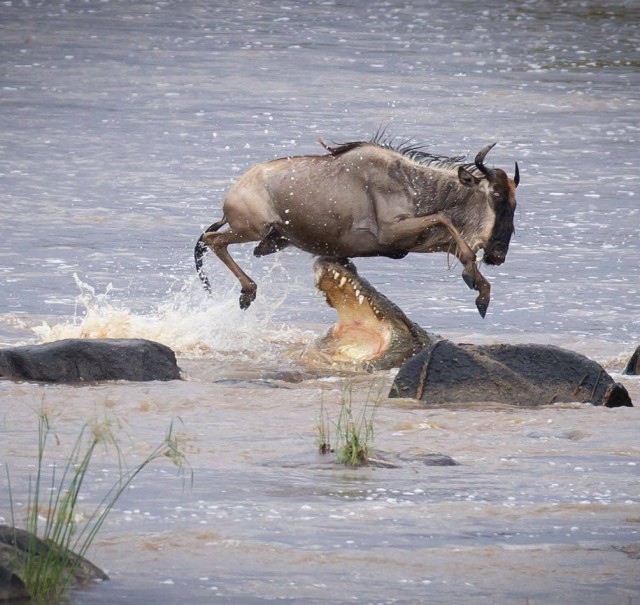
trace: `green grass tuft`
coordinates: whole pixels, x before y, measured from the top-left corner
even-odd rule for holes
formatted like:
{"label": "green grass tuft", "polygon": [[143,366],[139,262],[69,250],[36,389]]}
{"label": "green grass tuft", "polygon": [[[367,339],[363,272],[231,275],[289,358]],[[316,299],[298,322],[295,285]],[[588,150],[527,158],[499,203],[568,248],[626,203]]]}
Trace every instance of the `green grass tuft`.
{"label": "green grass tuft", "polygon": [[334,424],[336,446],[334,451],[331,446],[331,433],[329,420],[322,401],[319,420],[317,424],[318,432],[319,452],[322,454],[335,453],[337,462],[346,466],[356,467],[368,464],[373,450],[374,430],[374,418],[381,388],[374,394],[375,381],[371,384],[365,400],[359,410],[354,404],[353,384],[350,380],[342,390],[341,406],[338,418]]}
{"label": "green grass tuft", "polygon": [[[172,422],[163,440],[140,464],[129,470],[125,467],[121,451],[108,421],[91,427],[85,425],[77,438],[62,474],[58,478],[57,465],[53,464],[49,482],[44,477],[46,444],[52,430],[48,415],[42,410],[38,418],[38,451],[35,478],[29,477],[27,512],[25,527],[30,537],[27,541],[24,557],[15,560],[19,568],[11,570],[21,578],[35,603],[50,603],[60,600],[67,592],[78,572],[86,553],[116,502],[133,481],[147,466],[160,458],[169,457],[182,473],[186,467],[186,460]],[[78,524],[78,505],[82,488],[94,454],[99,444],[116,450],[119,472],[118,478],[86,521]],[[16,528],[14,506],[9,469],[6,465],[9,488],[12,526]],[[48,545],[44,550],[38,546],[36,535]]]}

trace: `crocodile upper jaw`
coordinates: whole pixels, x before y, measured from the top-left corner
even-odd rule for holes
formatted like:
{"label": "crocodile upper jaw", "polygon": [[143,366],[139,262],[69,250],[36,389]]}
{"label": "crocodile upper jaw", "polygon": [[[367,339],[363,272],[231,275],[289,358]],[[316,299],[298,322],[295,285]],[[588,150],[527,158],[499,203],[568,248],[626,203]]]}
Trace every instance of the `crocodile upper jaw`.
{"label": "crocodile upper jaw", "polygon": [[402,362],[431,342],[429,335],[406,317],[398,307],[374,288],[363,278],[359,276],[355,267],[351,262],[319,257],[314,264],[316,286],[324,295],[328,304],[337,310],[338,320],[327,334],[316,342],[314,349],[332,363],[353,365],[373,369],[379,369],[399,366]]}

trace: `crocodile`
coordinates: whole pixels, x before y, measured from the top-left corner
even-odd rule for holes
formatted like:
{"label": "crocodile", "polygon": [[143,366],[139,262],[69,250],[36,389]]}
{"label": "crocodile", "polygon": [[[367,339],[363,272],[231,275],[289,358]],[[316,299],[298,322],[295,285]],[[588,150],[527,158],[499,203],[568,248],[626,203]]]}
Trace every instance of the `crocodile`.
{"label": "crocodile", "polygon": [[379,292],[365,279],[360,277],[355,266],[351,261],[329,257],[318,257],[314,263],[315,283],[317,289],[323,293],[327,303],[338,312],[338,320],[325,335],[318,339],[305,353],[306,360],[314,363],[347,369],[381,370],[399,367],[406,360],[421,350],[437,341],[439,337],[428,333],[415,323],[408,319],[399,307]]}

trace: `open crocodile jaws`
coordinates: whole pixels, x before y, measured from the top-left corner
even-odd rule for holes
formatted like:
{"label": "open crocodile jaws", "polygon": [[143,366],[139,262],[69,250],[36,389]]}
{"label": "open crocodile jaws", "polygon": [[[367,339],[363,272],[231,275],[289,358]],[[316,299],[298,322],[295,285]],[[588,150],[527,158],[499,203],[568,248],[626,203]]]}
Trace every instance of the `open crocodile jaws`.
{"label": "open crocodile jaws", "polygon": [[316,341],[305,357],[319,358],[320,363],[371,370],[398,367],[407,359],[437,339],[408,319],[397,305],[381,294],[363,278],[358,275],[356,268],[351,261],[320,256],[314,264],[316,286],[324,295],[328,304],[338,312],[338,321],[324,336]]}

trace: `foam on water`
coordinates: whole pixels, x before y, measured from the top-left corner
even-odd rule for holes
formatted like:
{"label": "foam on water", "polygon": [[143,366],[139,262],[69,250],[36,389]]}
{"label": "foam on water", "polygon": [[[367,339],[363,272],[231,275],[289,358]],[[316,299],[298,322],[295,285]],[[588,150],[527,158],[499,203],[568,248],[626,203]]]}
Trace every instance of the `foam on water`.
{"label": "foam on water", "polygon": [[72,320],[53,324],[45,321],[31,329],[42,343],[69,338],[143,338],[156,341],[171,347],[178,356],[193,358],[219,357],[231,354],[236,358],[259,356],[264,359],[277,344],[290,344],[309,339],[310,334],[299,329],[275,324],[272,319],[273,314],[286,298],[286,294],[279,300],[263,300],[246,311],[239,310],[234,292],[223,293],[222,297],[207,297],[189,283],[157,307],[156,311],[145,314],[135,312],[111,302],[109,294],[114,290],[111,282],[101,294],[91,285],[82,281],[75,273],[74,279],[80,291],[76,299],[76,310]]}

